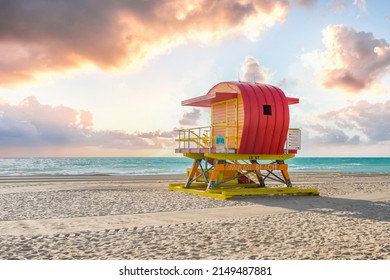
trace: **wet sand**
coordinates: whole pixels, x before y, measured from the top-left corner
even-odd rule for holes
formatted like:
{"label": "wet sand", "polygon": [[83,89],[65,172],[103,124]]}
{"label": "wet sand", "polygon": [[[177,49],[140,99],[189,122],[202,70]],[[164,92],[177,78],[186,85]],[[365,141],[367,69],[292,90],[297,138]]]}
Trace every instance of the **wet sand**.
{"label": "wet sand", "polygon": [[236,198],[228,201],[215,200],[190,194],[167,191],[167,183],[185,180],[183,175],[141,176],[75,176],[53,177],[0,177],[0,259],[386,259],[390,260],[390,173],[291,173],[294,185],[307,188],[317,187],[322,195],[318,197],[276,196]]}

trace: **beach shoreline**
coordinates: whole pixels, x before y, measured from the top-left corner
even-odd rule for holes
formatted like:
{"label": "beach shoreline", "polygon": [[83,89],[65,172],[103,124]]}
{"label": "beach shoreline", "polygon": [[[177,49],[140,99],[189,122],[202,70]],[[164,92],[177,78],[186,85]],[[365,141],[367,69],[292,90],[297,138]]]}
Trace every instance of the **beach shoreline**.
{"label": "beach shoreline", "polygon": [[0,259],[222,259],[390,259],[390,173],[311,173],[291,172],[292,184],[305,188],[317,187],[321,195],[317,197],[279,196],[246,197],[225,201],[216,200],[189,194],[167,191],[168,182],[184,181],[184,174],[113,176],[34,176],[0,177]]}

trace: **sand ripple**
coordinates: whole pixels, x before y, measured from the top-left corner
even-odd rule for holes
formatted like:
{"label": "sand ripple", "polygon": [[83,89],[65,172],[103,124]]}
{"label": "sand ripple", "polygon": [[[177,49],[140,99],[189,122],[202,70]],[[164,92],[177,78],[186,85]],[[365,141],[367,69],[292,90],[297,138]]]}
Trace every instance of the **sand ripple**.
{"label": "sand ripple", "polygon": [[[9,181],[0,184],[0,228],[11,230],[12,234],[0,234],[0,259],[385,259],[390,260],[390,174],[293,174],[293,180],[298,186],[309,187],[317,186],[321,193],[321,197],[268,197],[246,198],[229,201],[219,201],[187,194],[171,192],[166,189],[167,181],[127,181],[44,182]],[[52,230],[28,232],[30,222],[49,226],[49,219],[57,219],[59,227]],[[226,214],[207,219],[198,213],[208,213],[218,209]],[[75,227],[61,228],[61,224],[70,223],[71,219],[82,219]],[[105,221],[100,227],[83,225],[83,220],[92,222]],[[176,213],[195,213],[199,214],[184,220]],[[253,206],[259,211],[242,214],[237,209],[252,209]],[[153,216],[148,223],[137,223],[142,215],[144,221]],[[160,222],[156,219],[164,216],[166,220]],[[121,223],[126,218],[133,223]],[[11,224],[16,228],[6,227]]]}
{"label": "sand ripple", "polygon": [[250,204],[249,202],[239,201],[229,201],[211,200],[207,198],[164,190],[159,189],[155,190],[130,189],[101,190],[75,190],[32,192],[28,192],[12,193],[0,195],[0,221],[60,218],[117,215],[147,213],[209,208],[220,207],[241,206]]}
{"label": "sand ripple", "polygon": [[355,218],[351,218],[348,213],[329,214],[324,212],[305,212],[239,219],[227,219],[223,221],[203,222],[162,226],[156,226],[121,228],[95,232],[83,231],[67,234],[62,234],[39,236],[10,236],[0,238],[1,258],[6,259],[390,259],[390,243],[389,222]]}

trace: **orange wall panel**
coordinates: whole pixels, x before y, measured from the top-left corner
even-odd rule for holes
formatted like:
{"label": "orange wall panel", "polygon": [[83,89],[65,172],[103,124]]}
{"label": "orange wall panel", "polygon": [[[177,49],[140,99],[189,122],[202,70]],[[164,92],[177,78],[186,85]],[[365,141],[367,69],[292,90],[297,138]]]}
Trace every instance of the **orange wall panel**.
{"label": "orange wall panel", "polygon": [[217,105],[212,105],[212,124],[221,124],[226,123],[226,103],[224,102],[225,103],[215,104]]}

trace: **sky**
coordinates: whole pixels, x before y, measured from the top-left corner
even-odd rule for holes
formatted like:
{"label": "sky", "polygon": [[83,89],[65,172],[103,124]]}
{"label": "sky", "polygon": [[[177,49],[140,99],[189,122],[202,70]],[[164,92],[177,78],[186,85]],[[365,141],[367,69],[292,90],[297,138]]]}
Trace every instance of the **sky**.
{"label": "sky", "polygon": [[110,0],[0,0],[0,157],[71,156],[174,156],[176,128],[205,126],[210,124],[209,109],[181,106],[181,101],[203,95],[218,82],[238,80],[271,84],[280,87],[287,96],[300,98],[300,103],[290,107],[291,121],[290,126],[302,129],[302,149],[298,156],[355,156],[390,156],[390,12],[386,1],[374,0],[253,0],[165,0]]}

